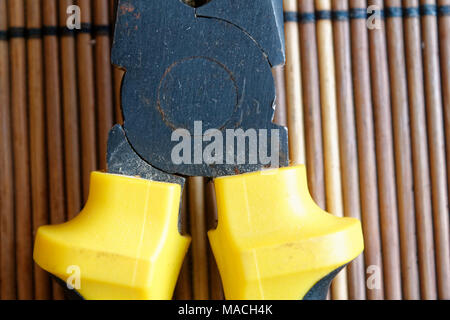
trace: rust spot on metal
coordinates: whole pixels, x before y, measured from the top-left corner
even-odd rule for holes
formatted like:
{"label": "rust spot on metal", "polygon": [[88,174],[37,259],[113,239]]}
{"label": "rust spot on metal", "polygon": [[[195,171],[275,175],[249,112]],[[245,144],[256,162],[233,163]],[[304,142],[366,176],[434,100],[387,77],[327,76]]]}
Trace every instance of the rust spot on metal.
{"label": "rust spot on metal", "polygon": [[134,12],[135,8],[131,3],[125,3],[121,4],[119,11],[120,13],[120,15],[125,15],[125,14]]}

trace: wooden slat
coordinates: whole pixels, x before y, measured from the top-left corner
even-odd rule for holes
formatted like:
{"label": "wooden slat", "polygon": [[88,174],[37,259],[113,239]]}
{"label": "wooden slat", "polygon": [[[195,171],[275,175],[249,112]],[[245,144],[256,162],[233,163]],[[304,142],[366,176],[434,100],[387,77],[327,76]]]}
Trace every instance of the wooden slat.
{"label": "wooden slat", "polygon": [[[441,82],[439,66],[439,56],[437,22],[436,16],[428,15],[422,15],[422,37],[426,106],[426,111],[428,122],[428,133],[431,175],[435,246],[437,272],[438,286],[438,295],[440,299],[450,299],[450,253],[448,201],[448,192],[447,188],[445,146],[444,122],[442,106],[442,99]],[[434,5],[437,3],[432,0],[421,0],[420,5]]]}
{"label": "wooden slat", "polygon": [[[48,170],[49,180],[49,202],[50,220],[51,224],[58,224],[63,223],[66,219],[66,208],[64,198],[65,193],[64,178],[64,163],[63,159],[64,155],[63,140],[61,91],[60,76],[59,42],[57,35],[44,35],[44,46],[45,88],[45,97],[47,128],[47,140],[48,166],[52,170]],[[43,24],[47,27],[53,27],[58,25],[58,11],[57,0],[43,0]],[[62,300],[64,297],[63,291],[60,285],[53,281],[52,285],[53,299]]]}
{"label": "wooden slat", "polygon": [[[344,215],[348,217],[352,217],[361,220],[361,212],[359,186],[357,143],[356,134],[355,113],[353,99],[353,91],[351,63],[350,30],[348,20],[335,20],[333,25],[336,68],[336,78],[337,100],[341,163]],[[361,255],[348,265],[348,282],[349,298],[352,300],[364,300],[366,296],[365,292],[364,259],[363,255]],[[348,6],[347,1],[341,0],[333,0],[332,5],[333,11],[348,11]]]}
{"label": "wooden slat", "polygon": [[[401,265],[403,292],[403,298],[409,300],[416,300],[420,298],[419,287],[419,278],[417,258],[417,254],[416,235],[413,176],[411,146],[411,132],[409,122],[408,97],[406,71],[404,38],[402,17],[389,17],[386,22],[386,26],[388,50],[388,57],[390,76],[392,111],[394,135],[395,157],[397,185],[399,225],[400,231]],[[386,8],[400,8],[402,5],[402,0],[385,0]]]}
{"label": "wooden slat", "polygon": [[276,88],[276,102],[275,100],[276,105],[275,114],[273,122],[282,126],[287,127],[287,117],[286,94],[286,86],[284,74],[284,66],[277,66],[272,69]]}
{"label": "wooden slat", "polygon": [[[285,23],[286,47],[286,65],[285,69],[286,83],[286,94],[288,121],[290,158],[293,164],[305,164],[305,149],[304,134],[303,111],[303,105],[301,92],[301,88],[300,51],[298,23],[293,21]],[[285,12],[298,13],[297,0],[283,0]]]}
{"label": "wooden slat", "polygon": [[[16,238],[17,288],[17,294],[19,299],[24,300],[33,299],[33,272],[32,249],[32,229],[31,222],[32,220],[30,186],[30,172],[28,124],[27,95],[26,66],[26,43],[24,37],[19,37],[10,38],[10,60],[11,82],[11,102],[13,137],[14,167],[15,186],[14,184],[15,208]],[[25,28],[25,5],[24,0],[16,0],[14,1],[8,1],[9,25],[10,28]]]}
{"label": "wooden slat", "polygon": [[[79,104],[81,139],[81,158],[83,201],[86,202],[89,192],[90,174],[97,169],[97,152],[96,129],[95,94],[93,45],[91,34],[87,32],[78,32],[76,36],[77,50],[77,65]],[[81,23],[85,25],[91,25],[92,21],[91,6],[91,0],[77,0],[76,2],[81,10]]]}
{"label": "wooden slat", "polygon": [[[373,107],[371,97],[371,88],[369,58],[369,54],[368,33],[365,18],[351,20],[352,65],[353,69],[354,99],[356,115],[357,136],[358,142],[358,151],[360,174],[360,189],[363,231],[365,242],[365,256],[366,271],[372,272],[367,277],[367,298],[371,300],[381,300],[384,296],[383,277],[379,217],[376,164],[373,114]],[[368,3],[364,0],[354,0],[350,2],[350,8],[354,10],[366,10]]]}
{"label": "wooden slat", "polygon": [[[385,291],[385,298],[389,300],[402,299],[399,235],[398,222],[398,210],[397,205],[393,140],[391,106],[390,101],[389,78],[387,60],[385,30],[384,19],[379,19],[379,28],[373,28],[369,31],[372,92],[374,110],[378,180],[378,186],[380,209],[380,217],[383,252]],[[383,1],[376,0],[368,1],[369,5],[377,6],[379,10],[383,10]]]}
{"label": "wooden slat", "polygon": [[[322,209],[326,209],[323,154],[322,126],[319,83],[319,78],[318,59],[315,21],[303,22],[299,24],[300,34],[300,41],[302,45],[300,49],[301,53],[302,88],[304,107],[305,136],[306,162],[309,189],[314,200]],[[299,1],[299,13],[302,15],[310,15],[314,14],[314,0]]]}
{"label": "wooden slat", "polygon": [[123,78],[125,74],[125,71],[116,67],[113,67],[113,75],[114,97],[114,102],[115,100],[114,107],[115,123],[122,124],[123,124],[123,116],[121,106],[121,87]]}
{"label": "wooden slat", "polygon": [[[447,165],[447,183],[449,191],[449,199],[450,197],[450,16],[447,14],[440,14],[439,19],[439,35],[440,51],[441,63],[442,85],[443,105],[445,125],[446,143]],[[440,8],[449,10],[450,4],[450,0],[438,0],[437,3]]]}
{"label": "wooden slat", "polygon": [[179,276],[175,292],[174,298],[177,300],[192,300],[192,288],[191,265],[191,250],[189,250],[186,255]]}
{"label": "wooden slat", "polygon": [[188,186],[189,204],[192,244],[191,243],[192,257],[192,273],[193,299],[198,300],[209,300],[209,284],[208,261],[206,227],[205,202],[205,196],[204,192],[205,188],[205,179],[202,177],[192,177],[188,179]]}
{"label": "wooden slat", "polygon": [[[327,211],[339,217],[344,217],[344,212],[342,194],[341,171],[339,146],[338,123],[336,95],[335,70],[332,21],[329,19],[318,19],[317,24],[317,35],[319,64],[320,86],[322,113],[322,122],[324,150],[325,184]],[[331,297],[335,300],[344,300],[348,299],[347,277],[345,268],[334,280],[331,287]],[[315,6],[316,12],[331,10],[331,0],[315,0]]]}
{"label": "wooden slat", "polygon": [[[13,152],[12,146],[11,119],[10,88],[10,78],[9,49],[7,40],[0,40],[0,144],[0,223],[1,229],[0,240],[0,298],[3,300],[11,300],[16,299],[16,268],[15,249],[14,200]],[[7,10],[6,0],[0,0],[0,31],[6,31],[8,27]]]}
{"label": "wooden slat", "polygon": [[[417,235],[420,280],[421,290],[421,299],[433,300],[437,298],[435,263],[433,236],[433,223],[432,216],[430,170],[428,150],[426,115],[425,109],[421,42],[420,17],[409,17],[404,19],[404,29],[408,83],[409,101],[409,107],[411,122],[412,151],[414,174],[414,193],[415,199]],[[406,0],[403,5],[407,8],[418,8],[418,0]]]}
{"label": "wooden slat", "polygon": [[[110,36],[102,33],[95,36],[95,77],[96,94],[97,98],[96,102],[97,106],[97,134],[98,156],[98,169],[106,169],[106,163],[107,143],[109,131],[113,125],[113,95],[112,71],[110,57],[111,48],[110,43]],[[93,0],[94,12],[94,25],[104,27],[110,25],[109,16],[108,0]]]}
{"label": "wooden slat", "polygon": [[[33,239],[39,227],[49,223],[48,208],[47,160],[47,156],[45,130],[46,123],[45,118],[44,95],[44,82],[43,49],[42,38],[38,37],[29,37],[27,40],[27,58],[28,66],[27,70],[28,80],[28,96],[30,145],[30,155],[31,175],[33,226]],[[42,300],[49,300],[51,293],[50,280],[48,274],[38,266],[34,266],[34,285],[35,299]],[[29,30],[38,30],[42,28],[41,0],[26,0],[26,25]]]}
{"label": "wooden slat", "polygon": [[[60,40],[61,44],[60,52],[61,64],[62,95],[63,107],[64,137],[64,150],[65,172],[66,194],[67,218],[71,219],[79,213],[81,205],[81,178],[80,157],[78,111],[78,97],[77,92],[76,69],[75,40],[71,35],[63,35]],[[73,0],[59,0],[59,24],[61,28],[66,28],[67,15],[66,13],[67,7],[73,4]]]}

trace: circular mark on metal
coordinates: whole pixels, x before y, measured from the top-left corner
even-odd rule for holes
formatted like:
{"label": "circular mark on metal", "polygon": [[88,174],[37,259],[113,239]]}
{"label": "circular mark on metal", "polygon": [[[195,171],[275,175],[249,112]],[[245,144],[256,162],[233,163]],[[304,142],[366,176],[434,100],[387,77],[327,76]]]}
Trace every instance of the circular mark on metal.
{"label": "circular mark on metal", "polygon": [[230,119],[238,107],[239,99],[239,91],[235,80],[230,70],[223,64],[213,59],[206,57],[191,57],[172,64],[166,71],[161,79],[158,91],[158,95],[157,108],[167,126],[174,130],[179,128],[183,128],[192,131],[194,126],[194,121],[202,121],[204,131],[213,128],[219,129],[223,128]]}

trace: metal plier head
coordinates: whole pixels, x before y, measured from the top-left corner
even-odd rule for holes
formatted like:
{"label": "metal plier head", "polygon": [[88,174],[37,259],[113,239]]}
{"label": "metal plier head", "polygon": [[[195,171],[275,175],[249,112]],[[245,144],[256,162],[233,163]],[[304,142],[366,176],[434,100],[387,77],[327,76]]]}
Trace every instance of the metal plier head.
{"label": "metal plier head", "polygon": [[178,177],[172,175],[213,177],[257,171],[267,167],[288,165],[287,129],[272,123],[275,103],[275,89],[271,67],[285,63],[282,0],[212,0],[200,7],[195,8],[180,0],[120,0],[112,54],[113,63],[127,70],[122,87],[122,109],[124,117],[124,127],[116,126],[111,132],[108,156],[109,171],[113,173],[139,175],[149,179],[177,182]]}

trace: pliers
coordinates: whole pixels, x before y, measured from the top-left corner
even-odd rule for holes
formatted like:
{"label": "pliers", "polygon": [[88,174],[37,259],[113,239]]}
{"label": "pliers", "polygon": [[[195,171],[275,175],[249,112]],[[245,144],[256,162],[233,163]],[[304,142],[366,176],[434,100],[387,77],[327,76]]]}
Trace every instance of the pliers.
{"label": "pliers", "polygon": [[218,228],[208,233],[211,245],[222,278],[226,299],[325,299],[330,282],[339,271],[363,251],[362,227],[357,219],[335,217],[320,209],[314,202],[308,192],[305,166],[289,166],[288,129],[274,124],[275,88],[271,68],[285,62],[282,0],[212,0],[199,7],[193,7],[179,0],[119,0],[112,56],[113,64],[127,70],[122,85],[122,109],[125,123],[111,129],[108,144],[107,173],[92,172],[89,200],[80,215],[64,225],[40,227],[36,236],[34,258],[40,266],[62,281],[66,281],[73,277],[67,270],[79,270],[80,285],[75,291],[85,299],[171,299],[178,275],[190,242],[189,236],[180,234],[179,206],[186,176],[201,176],[214,179],[218,211]]}

